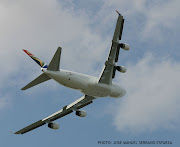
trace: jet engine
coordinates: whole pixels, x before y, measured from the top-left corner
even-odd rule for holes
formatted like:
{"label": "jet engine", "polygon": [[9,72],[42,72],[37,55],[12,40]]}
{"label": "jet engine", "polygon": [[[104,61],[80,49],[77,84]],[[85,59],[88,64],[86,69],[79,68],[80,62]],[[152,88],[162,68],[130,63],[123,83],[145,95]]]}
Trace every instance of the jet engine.
{"label": "jet engine", "polygon": [[57,123],[48,123],[48,127],[52,129],[59,129],[59,124]]}
{"label": "jet engine", "polygon": [[119,45],[122,49],[126,50],[130,50],[130,45],[126,43],[120,43]]}
{"label": "jet engine", "polygon": [[128,70],[124,67],[122,66],[116,66],[116,70],[118,70],[120,72],[124,73]]}
{"label": "jet engine", "polygon": [[76,115],[81,117],[85,117],[87,115],[86,111],[76,111]]}

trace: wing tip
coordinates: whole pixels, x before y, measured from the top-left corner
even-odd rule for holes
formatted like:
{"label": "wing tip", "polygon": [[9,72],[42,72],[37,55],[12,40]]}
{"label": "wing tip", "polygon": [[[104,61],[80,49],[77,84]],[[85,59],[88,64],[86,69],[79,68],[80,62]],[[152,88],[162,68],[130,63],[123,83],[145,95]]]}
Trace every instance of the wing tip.
{"label": "wing tip", "polygon": [[26,87],[22,87],[24,88],[21,88],[21,90],[26,90]]}
{"label": "wing tip", "polygon": [[9,131],[10,133],[18,135],[20,134],[23,135],[21,133],[17,132],[13,133],[15,132]]}
{"label": "wing tip", "polygon": [[10,133],[15,134],[14,132],[10,131],[9,130]]}

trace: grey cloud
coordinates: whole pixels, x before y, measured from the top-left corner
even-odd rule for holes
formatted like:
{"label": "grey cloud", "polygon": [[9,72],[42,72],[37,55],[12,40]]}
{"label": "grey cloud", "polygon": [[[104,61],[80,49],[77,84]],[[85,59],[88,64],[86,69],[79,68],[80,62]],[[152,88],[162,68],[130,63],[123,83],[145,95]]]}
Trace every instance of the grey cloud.
{"label": "grey cloud", "polygon": [[[160,1],[152,0],[133,0],[135,1],[128,0],[124,1],[114,0],[108,0],[104,2],[104,3],[101,10],[100,10],[97,15],[97,19],[102,18],[102,22],[101,26],[104,22],[109,28],[109,26],[113,20],[114,19],[112,14],[115,9],[119,10],[121,14],[122,13],[125,17],[127,23],[128,20],[128,23],[126,27],[134,29],[132,33],[130,35],[135,36],[143,41],[147,41],[149,39],[155,43],[161,43],[167,41],[168,41],[169,35],[177,31],[179,32],[179,25],[180,12],[179,7],[180,1],[176,0],[158,0]],[[105,13],[106,17],[104,18]]]}
{"label": "grey cloud", "polygon": [[127,73],[119,78],[121,84],[125,86],[127,90],[127,96],[120,102],[114,106],[113,114],[115,112],[114,119],[114,123],[118,130],[121,131],[133,133],[148,131],[154,131],[161,128],[166,129],[178,128],[180,120],[179,118],[180,114],[180,109],[179,107],[180,103],[179,96],[180,98],[180,93],[179,89],[180,85],[180,79],[178,78],[180,74],[180,63],[167,58],[160,58],[158,59],[151,54],[147,54],[135,64],[129,64]]}

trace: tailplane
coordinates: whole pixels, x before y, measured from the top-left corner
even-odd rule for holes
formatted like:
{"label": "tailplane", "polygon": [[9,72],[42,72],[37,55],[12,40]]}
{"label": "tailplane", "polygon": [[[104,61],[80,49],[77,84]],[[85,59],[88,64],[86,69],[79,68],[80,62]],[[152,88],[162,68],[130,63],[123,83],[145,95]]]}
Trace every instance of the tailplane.
{"label": "tailplane", "polygon": [[60,47],[59,46],[51,61],[47,68],[47,70],[55,71],[59,71],[59,67],[60,63],[61,52],[62,48]]}
{"label": "tailplane", "polygon": [[[60,63],[61,52],[62,48],[60,47],[59,46],[51,61],[49,65],[48,65],[41,60],[34,56],[33,54],[26,50],[22,50],[27,54],[38,64],[43,68],[47,68],[47,70],[54,71],[59,71],[59,67]],[[25,90],[41,83],[51,79],[49,76],[44,73],[42,74],[34,80],[27,85],[20,90]]]}
{"label": "tailplane", "polygon": [[25,90],[39,84],[46,81],[52,79],[44,73],[42,74],[34,80],[21,89],[21,90]]}

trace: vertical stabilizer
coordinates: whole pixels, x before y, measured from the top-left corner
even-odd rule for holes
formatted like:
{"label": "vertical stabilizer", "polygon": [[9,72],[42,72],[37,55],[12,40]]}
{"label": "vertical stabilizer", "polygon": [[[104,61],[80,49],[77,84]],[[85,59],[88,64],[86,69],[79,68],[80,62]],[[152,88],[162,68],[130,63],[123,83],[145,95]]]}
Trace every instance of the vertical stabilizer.
{"label": "vertical stabilizer", "polygon": [[23,49],[24,52],[29,56],[38,64],[43,68],[47,68],[47,64],[33,55],[33,54],[28,51]]}
{"label": "vertical stabilizer", "polygon": [[[49,65],[48,65],[41,60],[36,57],[31,53],[26,50],[22,50],[27,54],[29,55],[27,56],[29,56],[37,63],[43,68],[47,68],[47,70],[55,71],[59,71],[60,60],[61,52],[62,48],[60,47],[59,46],[51,61]],[[39,84],[51,79],[49,76],[44,73],[42,74],[34,80],[27,85],[20,90],[25,90]]]}

